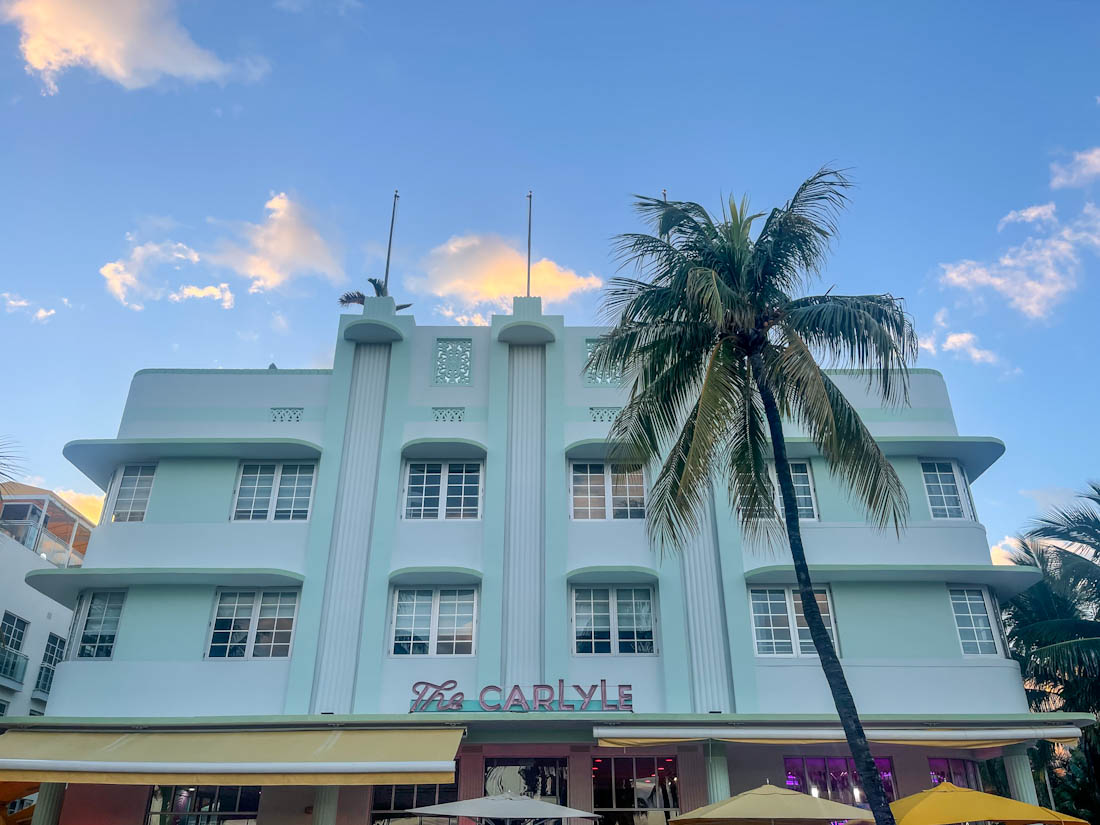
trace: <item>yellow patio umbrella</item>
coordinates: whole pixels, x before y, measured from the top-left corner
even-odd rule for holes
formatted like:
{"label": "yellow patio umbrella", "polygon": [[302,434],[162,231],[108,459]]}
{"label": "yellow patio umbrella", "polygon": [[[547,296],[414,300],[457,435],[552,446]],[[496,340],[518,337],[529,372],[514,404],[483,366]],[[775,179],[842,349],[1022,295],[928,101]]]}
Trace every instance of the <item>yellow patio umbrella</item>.
{"label": "yellow patio umbrella", "polygon": [[932,788],[900,799],[890,805],[897,825],[953,825],[957,823],[986,821],[1001,822],[1007,825],[1030,825],[1034,823],[1048,823],[1055,825],[1066,823],[1088,824],[1085,820],[1057,812],[1050,809],[995,795],[959,787],[947,782],[941,782]]}
{"label": "yellow patio umbrella", "polygon": [[671,820],[672,825],[761,825],[762,821],[778,825],[793,825],[797,823],[845,821],[873,822],[873,816],[869,811],[826,799],[816,797],[786,788],[768,784],[736,795],[725,800],[696,809]]}

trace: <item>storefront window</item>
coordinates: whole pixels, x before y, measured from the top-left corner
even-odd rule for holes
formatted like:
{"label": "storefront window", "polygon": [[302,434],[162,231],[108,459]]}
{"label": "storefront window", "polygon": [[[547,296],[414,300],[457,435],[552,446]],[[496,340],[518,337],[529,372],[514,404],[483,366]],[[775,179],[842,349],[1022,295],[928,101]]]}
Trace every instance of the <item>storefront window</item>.
{"label": "storefront window", "polygon": [[983,790],[977,761],[952,758],[928,758],[931,781],[934,786],[945,781],[949,781],[956,786],[980,791]]}
{"label": "storefront window", "polygon": [[374,787],[371,808],[371,825],[447,825],[454,820],[449,817],[420,817],[406,813],[408,809],[456,801],[458,796],[456,782],[445,784],[431,784],[379,785]]}
{"label": "storefront window", "polygon": [[[859,804],[866,800],[853,759],[840,757],[785,757],[786,787],[802,792],[813,794],[849,804]],[[874,760],[883,784],[888,800],[893,801],[897,798],[896,785],[892,759],[877,756]]]}
{"label": "storefront window", "polygon": [[592,764],[593,786],[593,812],[601,814],[600,825],[666,825],[670,817],[679,814],[677,759],[669,757],[595,757]]}
{"label": "storefront window", "polygon": [[257,821],[261,789],[257,786],[154,786],[150,798],[147,825],[255,825]]}
{"label": "storefront window", "polygon": [[485,795],[493,795],[510,792],[561,805],[567,804],[567,760],[554,758],[533,758],[529,759],[491,758],[485,760]]}

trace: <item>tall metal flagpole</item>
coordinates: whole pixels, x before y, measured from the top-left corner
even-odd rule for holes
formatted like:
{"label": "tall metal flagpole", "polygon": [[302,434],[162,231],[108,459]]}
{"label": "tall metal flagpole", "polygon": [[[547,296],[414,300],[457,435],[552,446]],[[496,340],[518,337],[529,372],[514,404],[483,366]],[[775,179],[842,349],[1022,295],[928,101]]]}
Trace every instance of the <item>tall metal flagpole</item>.
{"label": "tall metal flagpole", "polygon": [[384,294],[388,295],[388,283],[392,244],[397,204],[399,199],[399,194],[397,189],[394,190],[393,203],[391,215],[391,222],[389,230],[389,236],[383,285]]}
{"label": "tall metal flagpole", "polygon": [[533,195],[531,190],[527,193],[528,205],[528,227],[527,250],[527,286],[526,295],[529,299],[531,295],[531,245],[532,223],[532,209]]}

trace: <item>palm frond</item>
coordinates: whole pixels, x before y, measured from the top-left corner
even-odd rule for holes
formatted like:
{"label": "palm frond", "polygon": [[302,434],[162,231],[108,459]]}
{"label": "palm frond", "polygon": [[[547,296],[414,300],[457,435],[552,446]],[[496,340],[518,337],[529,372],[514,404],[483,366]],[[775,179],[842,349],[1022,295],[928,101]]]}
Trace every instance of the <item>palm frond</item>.
{"label": "palm frond", "polygon": [[356,304],[361,305],[365,304],[365,300],[366,296],[360,291],[357,290],[353,291],[349,291],[342,294],[339,299],[340,306],[345,307]]}
{"label": "palm frond", "polygon": [[1027,535],[1041,540],[1061,542],[1083,546],[1096,558],[1100,559],[1100,483],[1090,482],[1088,489],[1077,496],[1083,503],[1053,508],[1045,514],[1033,520]]}
{"label": "palm frond", "polygon": [[384,297],[388,296],[388,290],[383,280],[376,277],[368,277],[368,283],[370,283],[374,290],[376,297]]}

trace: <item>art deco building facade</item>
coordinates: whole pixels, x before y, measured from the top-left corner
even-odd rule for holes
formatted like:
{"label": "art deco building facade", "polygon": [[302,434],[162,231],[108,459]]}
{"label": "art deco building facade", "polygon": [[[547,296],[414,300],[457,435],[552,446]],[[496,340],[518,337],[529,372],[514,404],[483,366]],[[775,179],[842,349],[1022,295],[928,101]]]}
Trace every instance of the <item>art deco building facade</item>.
{"label": "art deco building facade", "polygon": [[[380,297],[340,321],[332,370],[142,370],[132,382],[117,439],[70,442],[64,453],[108,495],[83,568],[31,570],[27,583],[75,612],[74,627],[45,718],[12,720],[0,740],[0,779],[43,782],[40,822],[196,825],[207,821],[281,823],[382,822],[428,802],[515,788],[600,813],[611,823],[660,825],[672,814],[768,780],[859,804],[862,798],[802,616],[788,559],[747,548],[725,501],[712,501],[703,532],[679,553],[658,558],[645,537],[646,471],[608,458],[606,435],[626,392],[618,377],[583,369],[598,328],[568,327],[530,297],[482,328],[421,326]],[[792,429],[790,447],[807,552],[825,612],[890,794],[913,793],[942,778],[977,786],[981,761],[1004,755],[1014,795],[1034,795],[1024,745],[1038,738],[1072,740],[1084,720],[1064,714],[1031,714],[998,622],[997,602],[1039,580],[1036,569],[994,566],[968,488],[1004,451],[995,438],[958,435],[943,378],[931,370],[913,371],[911,407],[885,410],[870,398],[856,375],[835,375],[896,468],[910,497],[911,520],[901,536],[872,530],[804,436]]]}

